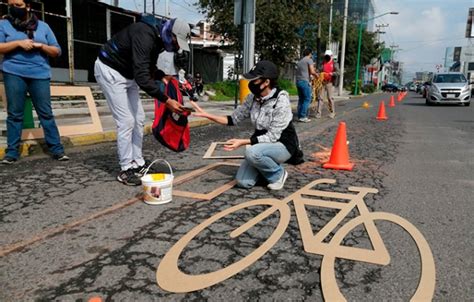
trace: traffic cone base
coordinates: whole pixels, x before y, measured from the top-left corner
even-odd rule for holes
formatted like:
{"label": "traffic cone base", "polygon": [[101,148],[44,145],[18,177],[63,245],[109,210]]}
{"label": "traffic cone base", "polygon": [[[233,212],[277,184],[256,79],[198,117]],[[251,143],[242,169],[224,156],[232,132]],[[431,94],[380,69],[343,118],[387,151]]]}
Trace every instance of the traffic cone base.
{"label": "traffic cone base", "polygon": [[341,164],[332,164],[328,162],[328,163],[323,164],[323,168],[328,169],[343,170],[347,170],[351,171],[353,169],[354,165],[353,163],[345,164],[347,165]]}
{"label": "traffic cone base", "polygon": [[344,122],[340,122],[336,135],[331,153],[330,158],[328,162],[323,164],[323,168],[327,169],[346,170],[353,170],[354,164],[349,162],[349,152],[347,144],[346,129],[346,125]]}
{"label": "traffic cone base", "polygon": [[388,117],[384,116],[386,117],[376,117],[377,120],[388,120]]}

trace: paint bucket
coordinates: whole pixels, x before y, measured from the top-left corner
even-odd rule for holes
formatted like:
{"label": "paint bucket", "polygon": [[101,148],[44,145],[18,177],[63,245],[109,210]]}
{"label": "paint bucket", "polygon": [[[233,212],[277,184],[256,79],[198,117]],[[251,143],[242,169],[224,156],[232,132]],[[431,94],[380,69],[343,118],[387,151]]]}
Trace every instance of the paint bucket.
{"label": "paint bucket", "polygon": [[[143,201],[148,204],[153,205],[165,204],[172,201],[172,186],[174,178],[173,172],[171,167],[169,163],[165,160],[161,159],[157,159],[149,165],[141,179],[144,192]],[[169,169],[170,173],[160,173],[148,174],[148,171],[154,163],[159,161],[166,163]]]}

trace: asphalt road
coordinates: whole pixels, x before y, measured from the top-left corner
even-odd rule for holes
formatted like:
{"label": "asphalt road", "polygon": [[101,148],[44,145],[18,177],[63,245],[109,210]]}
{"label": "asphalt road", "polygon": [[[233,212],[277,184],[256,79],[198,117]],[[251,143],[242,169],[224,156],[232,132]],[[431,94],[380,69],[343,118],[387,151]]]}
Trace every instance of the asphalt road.
{"label": "asphalt road", "polygon": [[[296,125],[307,161],[301,166],[288,166],[289,176],[284,190],[270,193],[263,184],[251,190],[232,188],[210,201],[198,201],[176,196],[171,203],[159,206],[150,206],[136,200],[141,188],[123,186],[114,180],[117,172],[115,143],[78,148],[69,152],[73,159],[66,163],[57,163],[46,157],[27,158],[10,167],[0,167],[0,185],[2,189],[0,208],[0,301],[86,301],[95,295],[109,301],[171,301],[322,300],[320,272],[322,256],[305,252],[293,206],[289,226],[278,242],[261,258],[242,272],[216,285],[190,293],[169,293],[156,284],[156,269],[166,252],[187,232],[211,216],[234,205],[260,198],[283,198],[316,179],[325,178],[337,179],[337,184],[323,187],[329,191],[346,192],[349,185],[376,188],[380,193],[369,195],[364,199],[370,210],[393,213],[410,221],[426,238],[434,257],[436,268],[436,285],[434,295],[435,301],[469,301],[474,296],[473,235],[471,213],[473,209],[474,175],[474,107],[450,106],[427,107],[418,95],[410,94],[394,108],[387,108],[389,121],[377,121],[375,117],[379,100],[388,100],[388,95],[380,94],[363,98],[338,102],[336,120],[324,119]],[[348,301],[407,301],[416,289],[420,273],[420,257],[415,244],[403,229],[389,222],[377,222],[376,225],[391,256],[390,265],[382,266],[346,260],[337,260],[335,266],[336,277],[341,291]],[[179,266],[182,271],[192,274],[211,272],[235,262],[259,246],[273,231],[279,220],[279,215],[272,215],[241,236],[231,239],[228,232],[262,211],[262,206],[240,211],[218,222],[191,242],[181,255]],[[151,137],[146,137],[144,150],[147,159],[164,158],[171,163],[176,175],[182,175],[213,162],[201,159],[210,143],[233,137],[247,137],[251,132],[249,125],[230,127],[212,125],[192,130],[191,150],[178,154],[168,152]],[[323,170],[320,164],[327,159],[339,121],[346,121],[351,160],[355,163],[354,171]],[[235,168],[227,167],[208,173],[176,188],[196,192],[208,192],[232,179]],[[314,234],[333,218],[338,211],[305,206]],[[364,228],[360,226],[343,239],[343,245],[372,249]],[[367,100],[372,107],[366,110],[360,105]],[[345,221],[358,216],[358,211],[354,210]]]}

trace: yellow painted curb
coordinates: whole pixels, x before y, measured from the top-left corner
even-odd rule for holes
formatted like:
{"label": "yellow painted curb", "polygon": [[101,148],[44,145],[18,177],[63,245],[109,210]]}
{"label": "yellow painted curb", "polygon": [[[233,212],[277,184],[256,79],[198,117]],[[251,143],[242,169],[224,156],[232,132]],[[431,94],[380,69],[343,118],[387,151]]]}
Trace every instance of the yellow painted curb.
{"label": "yellow painted curb", "polygon": [[67,137],[72,145],[75,146],[91,145],[92,144],[104,142],[108,142],[116,140],[116,132],[112,131],[108,131],[108,132],[92,134],[87,135],[75,136]]}
{"label": "yellow painted curb", "polygon": [[[20,146],[20,157],[24,157],[29,156],[29,152],[30,148],[32,145],[28,143],[21,143]],[[1,146],[0,149],[0,159],[5,157],[7,147],[5,146]]]}
{"label": "yellow painted curb", "polygon": [[[90,134],[86,135],[71,136],[67,137],[63,137],[63,141],[67,141],[73,146],[82,146],[91,145],[99,143],[110,142],[116,141],[117,136],[115,131],[106,131],[108,132]],[[20,146],[20,156],[25,157],[30,155],[30,150],[35,143],[22,142]],[[201,119],[195,120],[189,122],[190,128],[194,128],[211,124],[212,122],[206,119]],[[144,126],[144,134],[152,134],[152,124]],[[0,146],[0,158],[3,158],[5,155],[7,146]]]}

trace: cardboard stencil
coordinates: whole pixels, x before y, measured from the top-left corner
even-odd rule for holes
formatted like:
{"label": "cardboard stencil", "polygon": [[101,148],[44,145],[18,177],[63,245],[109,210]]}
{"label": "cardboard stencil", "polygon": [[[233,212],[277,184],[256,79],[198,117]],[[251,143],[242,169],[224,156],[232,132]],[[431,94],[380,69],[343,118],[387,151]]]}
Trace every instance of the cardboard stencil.
{"label": "cardboard stencil", "polygon": [[[421,272],[418,287],[412,297],[411,301],[429,301],[433,298],[436,276],[434,259],[427,241],[414,225],[401,217],[393,214],[381,212],[370,212],[364,201],[365,195],[378,193],[377,189],[360,187],[349,187],[348,190],[357,194],[326,191],[315,189],[318,184],[334,184],[336,180],[328,179],[320,179],[314,181],[282,200],[274,199],[261,199],[245,202],[229,208],[209,218],[184,235],[166,254],[159,265],[156,274],[158,285],[163,289],[171,292],[182,293],[200,290],[216,284],[234,276],[255,262],[274,246],[285,232],[290,222],[291,214],[289,203],[293,201],[305,252],[323,255],[321,267],[321,287],[324,298],[328,301],[346,301],[339,288],[336,278],[334,268],[336,258],[363,262],[381,265],[389,265],[390,257],[383,241],[375,224],[376,220],[388,221],[400,226],[412,237],[418,248],[421,261]],[[235,262],[217,271],[201,274],[193,275],[182,272],[178,266],[179,257],[188,244],[202,231],[221,218],[243,209],[255,206],[267,206],[267,209],[229,233],[229,239],[238,237],[274,213],[279,211],[279,221],[266,241],[246,256]],[[305,206],[315,206],[340,210],[324,227],[314,235]],[[363,224],[373,249],[365,249],[341,245],[341,240],[355,228]],[[360,215],[344,224],[335,233],[331,240],[327,243],[323,242],[327,235],[334,231],[337,227],[353,209],[357,209]],[[330,202],[321,198],[331,198]],[[344,200],[344,202],[332,201],[334,200]]]}
{"label": "cardboard stencil", "polygon": [[[91,123],[86,124],[68,125],[58,126],[60,136],[69,136],[102,132],[103,130],[96,106],[92,95],[90,87],[72,86],[51,86],[51,96],[81,96],[85,97],[91,117]],[[35,139],[44,138],[43,128],[33,128],[31,129],[23,129],[22,134],[22,140]],[[1,84],[0,89],[0,95],[3,99],[4,107],[7,108],[7,105],[4,87]]]}

